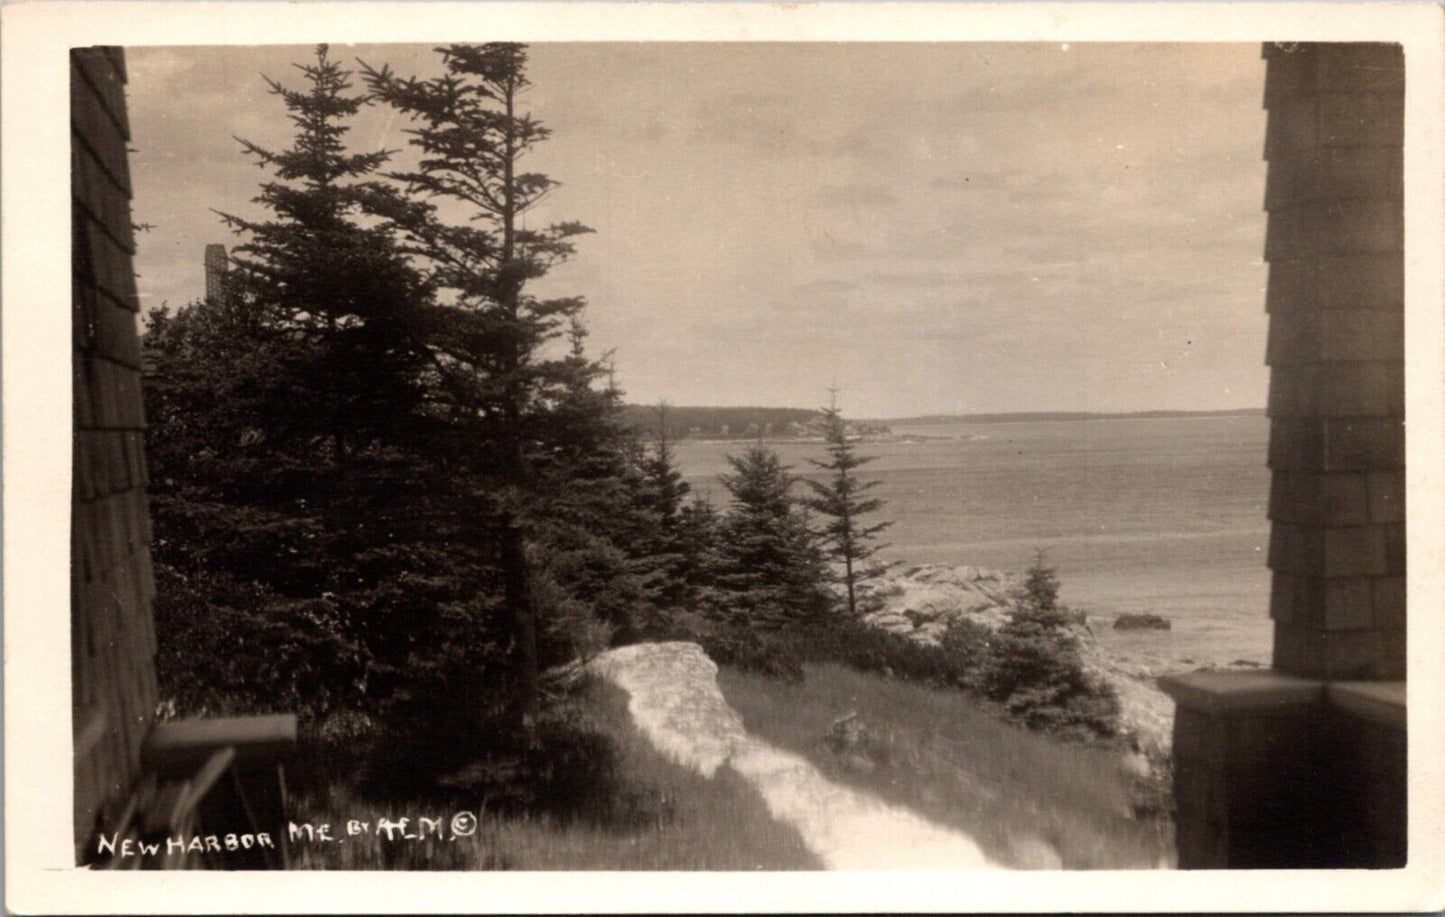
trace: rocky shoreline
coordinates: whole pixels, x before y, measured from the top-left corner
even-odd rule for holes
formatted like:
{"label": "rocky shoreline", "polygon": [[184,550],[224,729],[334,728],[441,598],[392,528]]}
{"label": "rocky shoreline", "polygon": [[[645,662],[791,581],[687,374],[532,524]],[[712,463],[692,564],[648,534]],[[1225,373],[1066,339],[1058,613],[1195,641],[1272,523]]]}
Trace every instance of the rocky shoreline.
{"label": "rocky shoreline", "polygon": [[[1008,621],[1012,611],[1011,594],[1022,579],[1018,574],[966,565],[899,565],[859,586],[860,604],[871,609],[862,616],[867,624],[928,644],[937,643],[953,621],[967,619],[995,631]],[[1174,702],[1158,688],[1156,672],[1109,656],[1095,638],[1091,621],[1082,617],[1075,630],[1087,669],[1114,687],[1121,705],[1121,728],[1138,757],[1133,762],[1140,771],[1155,772],[1168,760],[1172,744]]]}
{"label": "rocky shoreline", "polygon": [[[728,445],[743,444],[760,444],[765,446],[786,445],[824,445],[828,441],[820,435],[767,435],[762,437],[728,436],[687,436],[678,440],[676,444]],[[940,441],[953,441],[965,438],[955,435],[902,434],[890,433],[851,435],[847,438],[851,444],[883,444],[916,443]]]}

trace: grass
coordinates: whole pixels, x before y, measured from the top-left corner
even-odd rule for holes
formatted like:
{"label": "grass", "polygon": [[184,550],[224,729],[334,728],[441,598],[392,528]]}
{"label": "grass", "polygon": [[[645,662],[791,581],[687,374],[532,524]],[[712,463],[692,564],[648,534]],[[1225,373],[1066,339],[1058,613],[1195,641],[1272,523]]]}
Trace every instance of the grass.
{"label": "grass", "polygon": [[[345,843],[297,843],[292,846],[291,868],[307,869],[490,870],[781,870],[821,868],[795,830],[772,820],[758,793],[726,768],[712,781],[668,760],[652,749],[631,722],[622,690],[592,680],[580,688],[578,702],[585,723],[608,738],[616,755],[613,779],[597,789],[598,796],[574,816],[482,810],[474,835],[459,838],[385,839],[370,831],[346,838]],[[345,779],[334,779],[322,789],[295,797],[290,818],[297,823],[330,823],[332,836],[343,835],[348,818],[375,824],[384,818],[440,818],[444,836],[456,811],[479,812],[476,801],[432,799],[382,805],[364,800]]]}
{"label": "grass", "polygon": [[[1015,867],[1039,867],[1039,840],[1053,849],[1065,869],[1127,869],[1173,864],[1173,823],[1157,797],[1126,770],[1117,750],[1062,743],[1004,722],[985,706],[959,691],[925,687],[833,664],[808,664],[803,682],[788,682],[723,667],[718,678],[722,691],[752,735],[810,759],[825,776],[968,833],[994,858]],[[291,844],[291,868],[376,870],[781,870],[822,868],[795,829],[773,820],[759,794],[728,767],[709,780],[665,758],[651,747],[632,723],[622,690],[593,679],[580,686],[573,700],[583,732],[603,736],[612,762],[567,813],[487,804],[465,795],[375,801],[344,767],[302,767],[311,778],[291,800],[288,817],[298,824],[330,824],[334,842],[302,841]],[[440,837],[385,839],[371,829],[346,836],[347,819],[375,824],[405,817],[413,833],[421,817],[438,819]],[[851,712],[864,727],[846,747],[827,741],[833,722]],[[461,811],[480,816],[474,832],[462,837],[449,837],[450,818]]]}
{"label": "grass", "polygon": [[[941,823],[963,829],[999,860],[1018,867],[1037,865],[1030,839],[1040,839],[1056,849],[1066,869],[1150,868],[1173,863],[1173,822],[1157,803],[1157,788],[1142,787],[1122,768],[1120,756],[1109,749],[1062,743],[1002,722],[963,693],[893,680],[832,664],[806,665],[804,683],[790,684],[724,667],[718,681],[730,704],[740,713],[749,733],[808,758],[829,778],[865,790]],[[853,748],[836,750],[825,740],[834,721],[853,711],[867,728],[866,737]]]}

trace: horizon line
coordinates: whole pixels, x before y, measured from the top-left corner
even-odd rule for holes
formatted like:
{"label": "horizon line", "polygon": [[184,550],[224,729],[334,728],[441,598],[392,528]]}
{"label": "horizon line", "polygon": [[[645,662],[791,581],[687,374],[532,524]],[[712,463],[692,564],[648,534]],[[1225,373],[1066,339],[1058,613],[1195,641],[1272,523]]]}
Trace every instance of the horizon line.
{"label": "horizon line", "polygon": [[[1026,409],[1020,410],[938,411],[898,414],[858,416],[849,419],[864,421],[897,421],[927,418],[949,418],[1004,417],[1047,415],[1062,415],[1084,417],[1119,417],[1166,414],[1185,415],[1267,413],[1267,405],[1212,408],[1146,408],[1131,410]],[[655,409],[662,403],[669,409],[682,410],[779,410],[821,412],[823,408],[788,405],[738,404],[686,404],[667,402],[651,402],[623,401],[624,407],[648,409]]]}

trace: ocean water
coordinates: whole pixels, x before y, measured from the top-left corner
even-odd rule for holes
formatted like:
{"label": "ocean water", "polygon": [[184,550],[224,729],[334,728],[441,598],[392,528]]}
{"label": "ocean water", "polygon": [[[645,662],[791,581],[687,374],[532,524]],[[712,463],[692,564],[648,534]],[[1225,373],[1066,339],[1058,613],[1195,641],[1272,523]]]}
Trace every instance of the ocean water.
{"label": "ocean water", "polygon": [[[1261,416],[893,426],[894,433],[912,440],[860,444],[860,453],[877,457],[862,471],[881,482],[874,492],[887,502],[877,518],[891,520],[884,557],[910,563],[966,564],[1012,570],[1024,570],[1039,549],[1058,571],[1063,601],[1088,612],[1095,636],[1111,656],[1161,672],[1242,661],[1268,663],[1270,647],[1266,447],[1269,421]],[[691,485],[724,505],[727,495],[716,476],[728,470],[726,454],[742,452],[746,442],[682,442],[675,447],[680,468]],[[811,444],[771,443],[799,475],[818,476],[807,457],[822,458],[821,446]],[[1158,613],[1173,622],[1171,631],[1114,631],[1112,621],[1121,613]]]}

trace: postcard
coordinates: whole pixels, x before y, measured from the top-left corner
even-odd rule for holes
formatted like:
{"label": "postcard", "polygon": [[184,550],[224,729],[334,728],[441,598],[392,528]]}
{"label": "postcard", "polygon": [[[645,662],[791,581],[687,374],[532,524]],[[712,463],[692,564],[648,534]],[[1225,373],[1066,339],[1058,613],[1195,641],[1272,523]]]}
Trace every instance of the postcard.
{"label": "postcard", "polygon": [[1422,5],[31,3],[4,10],[4,341],[8,906],[20,912],[511,911],[1407,911],[1445,904],[1440,841],[1442,522],[1442,14]]}

